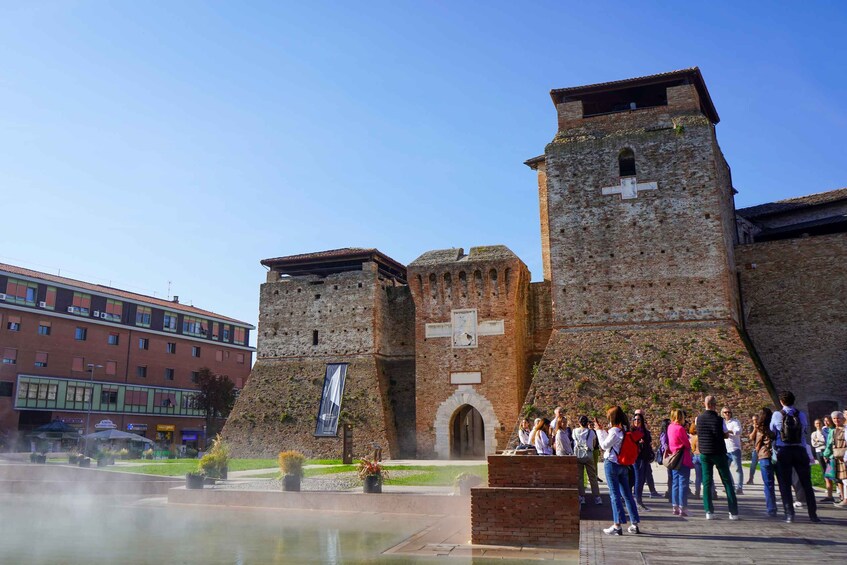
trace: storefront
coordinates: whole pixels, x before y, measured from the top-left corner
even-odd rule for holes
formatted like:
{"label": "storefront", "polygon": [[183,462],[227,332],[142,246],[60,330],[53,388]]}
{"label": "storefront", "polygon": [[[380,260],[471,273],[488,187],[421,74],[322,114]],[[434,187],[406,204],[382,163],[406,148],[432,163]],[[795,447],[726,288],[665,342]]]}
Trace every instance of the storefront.
{"label": "storefront", "polygon": [[165,450],[170,451],[173,447],[173,439],[175,431],[175,425],[171,424],[160,424],[156,426],[156,436],[155,441],[159,450]]}
{"label": "storefront", "polygon": [[136,434],[143,437],[147,437],[148,424],[132,423],[128,423],[126,427],[126,431],[132,433]]}
{"label": "storefront", "polygon": [[186,448],[190,448],[195,450],[199,450],[200,441],[203,437],[204,433],[201,429],[183,429],[181,432],[181,443]]}

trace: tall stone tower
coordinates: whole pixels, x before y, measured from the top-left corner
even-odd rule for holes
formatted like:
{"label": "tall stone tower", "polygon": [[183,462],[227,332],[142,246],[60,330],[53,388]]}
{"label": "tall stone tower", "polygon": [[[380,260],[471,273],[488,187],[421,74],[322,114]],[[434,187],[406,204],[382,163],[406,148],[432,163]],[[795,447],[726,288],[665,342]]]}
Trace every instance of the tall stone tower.
{"label": "tall stone tower", "polygon": [[543,155],[526,163],[538,172],[544,275],[550,282],[553,307],[553,330],[526,405],[544,410],[561,403],[573,414],[599,411],[612,404],[651,408],[664,418],[670,406],[697,409],[706,390],[751,411],[770,402],[763,381],[739,333],[739,297],[733,256],[734,222],[733,190],[729,169],[716,141],[715,126],[720,121],[698,68],[621,81],[551,91],[558,115],[558,132]]}
{"label": "tall stone tower", "polygon": [[528,311],[530,296],[530,274],[524,263],[506,246],[473,247],[467,255],[460,249],[432,251],[423,254],[409,265],[409,282],[415,303],[416,377],[416,428],[418,457],[460,458],[481,457],[507,445],[528,387],[527,357],[531,326]]}
{"label": "tall stone tower", "polygon": [[342,452],[342,424],[353,425],[354,453],[358,458],[370,452],[372,442],[380,444],[386,457],[411,457],[415,452],[413,426],[407,415],[414,414],[414,305],[406,281],[406,267],[374,249],[349,248],[263,260],[262,264],[269,268],[266,282],[261,286],[257,357],[248,385],[243,390],[222,434],[231,442],[236,456],[275,456],[280,450],[297,449],[310,456],[340,457]]}

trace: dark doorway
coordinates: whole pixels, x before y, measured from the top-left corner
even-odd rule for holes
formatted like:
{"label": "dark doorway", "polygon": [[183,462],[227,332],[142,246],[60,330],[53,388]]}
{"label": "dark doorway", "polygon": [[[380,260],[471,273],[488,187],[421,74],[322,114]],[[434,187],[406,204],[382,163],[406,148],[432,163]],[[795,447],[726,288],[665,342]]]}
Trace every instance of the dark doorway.
{"label": "dark doorway", "polygon": [[470,405],[462,405],[454,414],[451,425],[451,458],[458,459],[469,459],[484,458],[485,452],[484,424],[480,413]]}

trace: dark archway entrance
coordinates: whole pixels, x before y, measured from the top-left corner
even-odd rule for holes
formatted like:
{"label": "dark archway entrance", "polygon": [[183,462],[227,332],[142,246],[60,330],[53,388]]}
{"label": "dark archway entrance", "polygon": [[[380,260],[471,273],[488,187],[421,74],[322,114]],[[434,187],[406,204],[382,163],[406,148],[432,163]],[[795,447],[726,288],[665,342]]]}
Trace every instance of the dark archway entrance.
{"label": "dark archway entrance", "polygon": [[470,405],[463,405],[457,409],[453,416],[451,424],[451,458],[458,459],[466,459],[485,458],[485,443],[483,419],[478,411]]}

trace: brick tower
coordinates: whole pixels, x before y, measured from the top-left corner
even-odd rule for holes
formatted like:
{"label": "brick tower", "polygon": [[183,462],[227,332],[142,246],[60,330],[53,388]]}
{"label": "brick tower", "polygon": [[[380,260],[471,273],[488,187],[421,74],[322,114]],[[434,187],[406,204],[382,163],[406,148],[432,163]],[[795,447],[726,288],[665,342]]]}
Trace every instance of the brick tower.
{"label": "brick tower", "polygon": [[702,395],[708,391],[739,408],[753,410],[770,402],[764,383],[738,331],[739,301],[733,254],[734,230],[733,191],[729,169],[717,143],[714,126],[720,121],[698,68],[615,82],[554,90],[550,92],[558,114],[558,132],[543,155],[526,163],[538,172],[545,279],[550,281],[553,310],[553,331],[525,404],[546,412],[560,403],[573,415],[599,411],[613,404],[652,409],[654,418],[665,417],[672,406],[699,411]]}

